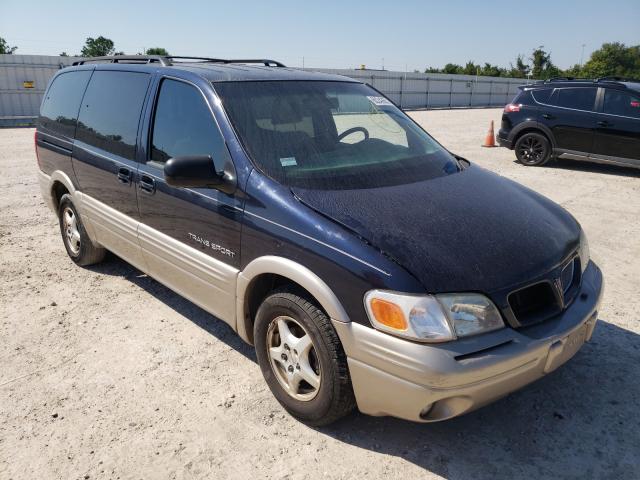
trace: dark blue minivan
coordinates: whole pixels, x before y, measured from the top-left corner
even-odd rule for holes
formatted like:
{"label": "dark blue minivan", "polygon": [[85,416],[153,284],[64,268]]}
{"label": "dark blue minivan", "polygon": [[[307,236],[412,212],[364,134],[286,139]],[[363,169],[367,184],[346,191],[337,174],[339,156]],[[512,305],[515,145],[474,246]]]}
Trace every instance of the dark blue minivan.
{"label": "dark blue minivan", "polygon": [[148,56],[120,56],[84,60],[58,72],[50,82],[43,101],[35,139],[42,196],[58,216],[66,252],[81,267],[101,261],[107,249],[230,325],[244,340],[254,345],[264,378],[278,401],[295,417],[311,425],[328,424],[358,407],[361,412],[426,422],[447,419],[476,409],[549,373],[570,359],[593,334],[603,287],[601,271],[591,260],[584,232],[572,216],[550,200],[447,151],[382,94],[367,85],[345,77],[295,70],[271,60],[234,60]]}

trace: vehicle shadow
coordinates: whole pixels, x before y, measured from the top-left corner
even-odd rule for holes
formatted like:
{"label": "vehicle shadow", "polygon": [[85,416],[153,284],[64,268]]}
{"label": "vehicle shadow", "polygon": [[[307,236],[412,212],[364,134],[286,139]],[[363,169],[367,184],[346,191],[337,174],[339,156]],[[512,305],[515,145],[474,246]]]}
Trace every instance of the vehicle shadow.
{"label": "vehicle shadow", "polygon": [[231,347],[253,362],[257,362],[254,348],[245,342],[225,323],[157,281],[137,269],[109,251],[104,262],[86,268],[97,273],[115,276],[123,277],[153,296],[157,299],[207,332]]}
{"label": "vehicle shadow", "polygon": [[[420,424],[387,417],[375,418],[356,413],[332,425],[315,430],[341,442],[374,452],[401,458],[425,470],[448,479],[593,478],[640,478],[640,335],[600,319],[592,339],[570,362],[543,379],[493,404],[461,417],[440,423]],[[115,256],[111,255],[107,261],[89,268],[99,273],[124,277],[250,360],[257,362],[253,348],[245,343],[224,323]]]}

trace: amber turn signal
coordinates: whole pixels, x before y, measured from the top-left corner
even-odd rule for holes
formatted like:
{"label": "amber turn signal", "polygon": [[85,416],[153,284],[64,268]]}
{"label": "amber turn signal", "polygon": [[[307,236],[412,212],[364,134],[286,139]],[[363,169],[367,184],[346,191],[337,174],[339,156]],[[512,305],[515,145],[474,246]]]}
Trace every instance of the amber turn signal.
{"label": "amber turn signal", "polygon": [[407,321],[401,308],[397,304],[377,298],[373,298],[370,303],[371,310],[378,322],[386,326],[395,330],[404,331],[408,329]]}

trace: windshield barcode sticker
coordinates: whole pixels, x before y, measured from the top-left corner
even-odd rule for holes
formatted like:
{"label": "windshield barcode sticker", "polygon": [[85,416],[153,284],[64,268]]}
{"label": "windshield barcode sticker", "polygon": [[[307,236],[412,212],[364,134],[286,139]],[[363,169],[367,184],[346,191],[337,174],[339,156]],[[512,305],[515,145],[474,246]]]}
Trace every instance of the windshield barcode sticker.
{"label": "windshield barcode sticker", "polygon": [[389,100],[384,97],[380,96],[367,96],[367,97],[374,105],[379,106],[392,106],[392,104]]}
{"label": "windshield barcode sticker", "polygon": [[295,157],[287,157],[285,158],[281,158],[280,160],[281,166],[285,167],[292,166],[296,166],[297,164]]}

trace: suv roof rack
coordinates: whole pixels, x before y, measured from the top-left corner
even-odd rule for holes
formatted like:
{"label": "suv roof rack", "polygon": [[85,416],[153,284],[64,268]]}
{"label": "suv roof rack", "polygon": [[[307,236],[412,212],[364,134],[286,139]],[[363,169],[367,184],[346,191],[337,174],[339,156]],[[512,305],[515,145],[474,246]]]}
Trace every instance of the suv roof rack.
{"label": "suv roof rack", "polygon": [[177,56],[169,55],[165,56],[157,55],[116,55],[114,56],[109,56],[93,57],[73,62],[73,66],[94,62],[147,64],[152,63],[158,63],[162,66],[169,66],[173,65],[172,60],[180,60],[184,61],[193,60],[203,63],[238,64],[261,64],[265,66],[287,67],[279,61],[268,59],[224,59],[204,57],[188,56]]}
{"label": "suv roof rack", "polygon": [[563,77],[559,76],[557,77],[552,77],[548,79],[545,80],[544,83],[556,82],[561,81],[575,81],[586,80],[584,79],[577,79],[574,77]]}
{"label": "suv roof rack", "polygon": [[640,83],[640,79],[636,79],[624,77],[616,76],[608,76],[604,77],[596,78],[596,82],[604,81],[619,82],[623,82]]}

